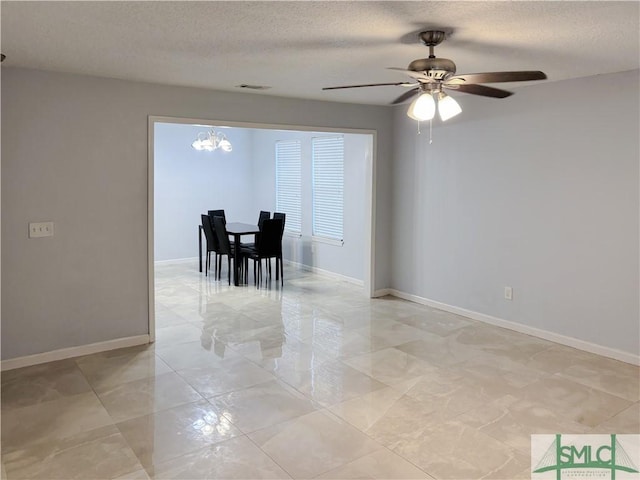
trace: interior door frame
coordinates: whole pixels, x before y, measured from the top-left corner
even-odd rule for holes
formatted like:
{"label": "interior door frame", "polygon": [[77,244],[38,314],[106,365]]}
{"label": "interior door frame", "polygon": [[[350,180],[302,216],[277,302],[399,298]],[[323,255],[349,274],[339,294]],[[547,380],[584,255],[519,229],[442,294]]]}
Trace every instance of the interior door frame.
{"label": "interior door frame", "polygon": [[154,144],[156,123],[163,123],[215,125],[222,125],[230,127],[272,130],[286,130],[306,132],[339,133],[370,135],[371,143],[371,150],[367,160],[365,181],[366,201],[365,229],[370,235],[365,235],[363,289],[365,294],[370,298],[375,298],[375,232],[377,131],[372,129],[340,128],[321,126],[270,124],[212,119],[148,115],[148,213],[147,217],[148,235],[148,298],[149,320],[149,342],[155,342],[155,273],[154,202],[155,186],[154,167],[155,159]]}

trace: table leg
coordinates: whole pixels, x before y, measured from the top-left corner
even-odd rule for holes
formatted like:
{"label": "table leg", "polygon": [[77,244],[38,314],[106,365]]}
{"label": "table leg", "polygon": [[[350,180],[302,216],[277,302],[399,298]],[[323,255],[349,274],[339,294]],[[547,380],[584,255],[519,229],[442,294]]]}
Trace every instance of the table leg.
{"label": "table leg", "polygon": [[202,263],[202,227],[200,224],[198,227],[198,232],[199,252],[199,272],[203,272]]}
{"label": "table leg", "polygon": [[234,285],[239,287],[239,273],[240,251],[240,240],[241,236],[238,234],[234,234]]}

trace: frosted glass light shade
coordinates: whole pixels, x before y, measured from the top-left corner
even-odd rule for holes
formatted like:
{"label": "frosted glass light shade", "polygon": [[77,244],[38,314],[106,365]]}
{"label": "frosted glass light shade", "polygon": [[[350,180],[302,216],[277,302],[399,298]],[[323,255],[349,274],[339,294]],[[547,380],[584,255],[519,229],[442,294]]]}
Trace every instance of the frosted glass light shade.
{"label": "frosted glass light shade", "polygon": [[230,142],[225,137],[219,142],[218,147],[222,149],[223,151],[228,152],[232,151],[232,146]]}
{"label": "frosted glass light shade", "polygon": [[419,121],[430,120],[435,116],[436,104],[431,93],[422,93],[417,99],[413,101],[408,110],[407,115],[411,118]]}
{"label": "frosted glass light shade", "polygon": [[459,114],[462,110],[459,104],[451,97],[443,93],[439,96],[438,106],[438,110],[442,121],[445,121]]}

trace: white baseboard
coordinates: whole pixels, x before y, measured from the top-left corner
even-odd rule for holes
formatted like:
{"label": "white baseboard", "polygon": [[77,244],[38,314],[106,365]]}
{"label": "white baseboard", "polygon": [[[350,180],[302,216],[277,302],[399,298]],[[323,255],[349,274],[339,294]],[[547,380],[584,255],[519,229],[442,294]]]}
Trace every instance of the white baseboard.
{"label": "white baseboard", "polygon": [[3,371],[55,361],[117,349],[146,344],[149,343],[149,334],[141,335],[117,339],[80,346],[67,348],[5,360],[0,361],[0,370]]}
{"label": "white baseboard", "polygon": [[308,271],[328,277],[343,281],[359,286],[364,286],[364,282],[360,280],[350,277],[316,267],[314,267],[299,263],[288,260],[284,260],[284,263],[293,267],[303,270]]}
{"label": "white baseboard", "polygon": [[374,291],[372,298],[377,298],[389,295],[393,294],[392,293],[392,289],[386,288],[382,289],[381,289]]}
{"label": "white baseboard", "polygon": [[585,341],[553,332],[522,324],[473,311],[399,291],[394,289],[389,289],[389,294],[406,300],[425,305],[462,316],[475,320],[540,338],[556,343],[610,358],[634,365],[640,365],[640,356],[627,352]]}
{"label": "white baseboard", "polygon": [[[197,262],[198,261],[198,257],[190,257],[186,258],[173,259],[165,260],[160,260],[154,261],[155,266],[156,265],[162,265],[181,264],[186,263]],[[203,255],[203,261],[205,257]]]}

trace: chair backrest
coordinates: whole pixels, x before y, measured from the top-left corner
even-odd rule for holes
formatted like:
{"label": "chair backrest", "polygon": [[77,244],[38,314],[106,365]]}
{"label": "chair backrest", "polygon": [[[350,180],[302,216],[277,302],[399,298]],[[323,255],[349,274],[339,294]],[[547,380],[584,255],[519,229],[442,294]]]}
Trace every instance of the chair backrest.
{"label": "chair backrest", "polygon": [[283,235],[286,218],[286,214],[284,213],[274,212],[273,217],[273,219],[281,219],[282,221],[282,229],[281,236]]}
{"label": "chair backrest", "polygon": [[271,215],[269,211],[260,211],[259,215],[258,224],[259,228],[261,228],[262,224],[263,221],[269,219]]}
{"label": "chair backrest", "polygon": [[280,256],[282,251],[282,219],[270,219],[263,222],[258,244],[257,247],[259,257],[271,257]]}
{"label": "chair backrest", "polygon": [[[270,212],[268,211],[260,211],[259,215],[258,224],[257,224],[259,229],[262,229],[262,225],[264,221],[270,219]],[[259,238],[260,234],[256,234],[254,237],[254,242],[257,247],[259,240]]]}
{"label": "chair backrest", "polygon": [[212,222],[214,217],[219,216],[223,218],[224,220],[225,225],[226,223],[226,218],[224,209],[220,209],[218,210],[208,210],[208,214],[211,218],[212,220]]}
{"label": "chair backrest", "polygon": [[215,232],[218,239],[219,244],[219,248],[218,253],[225,255],[231,255],[231,248],[229,239],[225,224],[224,218],[220,216],[215,216],[213,219]]}
{"label": "chair backrest", "polygon": [[219,243],[212,224],[211,219],[208,215],[202,214],[201,217],[202,225],[205,235],[207,246],[207,251],[215,251],[219,250]]}

